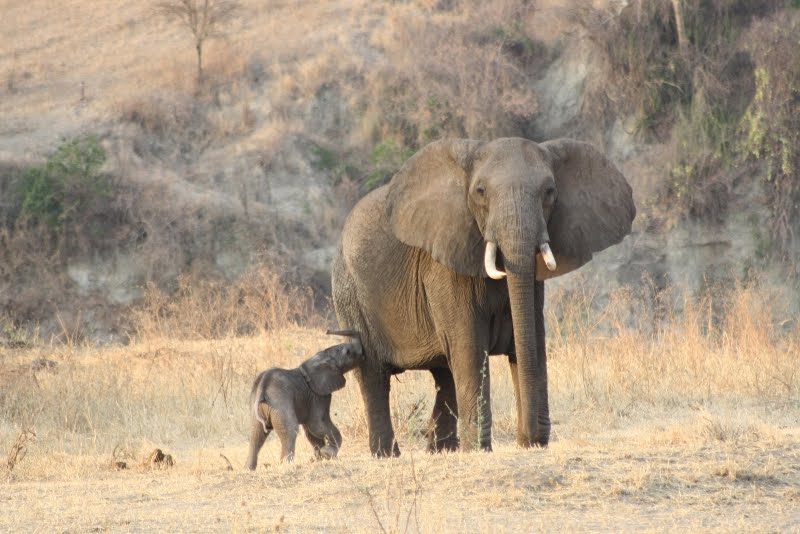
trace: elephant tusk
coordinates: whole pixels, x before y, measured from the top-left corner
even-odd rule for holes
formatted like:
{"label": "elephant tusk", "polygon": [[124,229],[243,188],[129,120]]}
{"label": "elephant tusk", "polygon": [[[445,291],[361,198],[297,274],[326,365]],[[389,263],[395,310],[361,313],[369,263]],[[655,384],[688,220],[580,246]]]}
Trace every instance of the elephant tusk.
{"label": "elephant tusk", "polygon": [[490,278],[497,280],[503,279],[506,275],[506,273],[497,269],[496,264],[496,260],[497,244],[487,240],[485,251],[484,266],[487,273]]}
{"label": "elephant tusk", "polygon": [[540,251],[547,267],[551,271],[555,271],[557,267],[557,264],[549,245],[549,243],[544,242],[540,247]]}

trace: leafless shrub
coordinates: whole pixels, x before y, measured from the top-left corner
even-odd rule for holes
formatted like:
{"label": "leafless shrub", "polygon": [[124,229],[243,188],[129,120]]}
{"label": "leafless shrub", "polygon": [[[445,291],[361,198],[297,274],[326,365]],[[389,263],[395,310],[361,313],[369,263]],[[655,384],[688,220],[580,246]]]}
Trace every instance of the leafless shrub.
{"label": "leafless shrub", "polygon": [[77,345],[84,340],[84,331],[83,333],[84,323],[80,309],[77,314],[65,317],[59,312],[56,313],[56,319],[61,332],[55,337],[70,349],[74,349]]}
{"label": "leafless shrub", "polygon": [[388,534],[388,532],[382,521],[375,504],[375,498],[369,488],[358,483],[353,477],[348,469],[344,464],[340,464],[343,472],[348,479],[353,488],[366,497],[371,511],[380,531],[384,534]]}
{"label": "leafless shrub", "polygon": [[[522,47],[534,48],[536,44],[511,22],[496,20],[491,11],[468,5],[459,13],[426,13],[412,7],[395,10],[386,34],[379,37],[388,59],[383,68],[368,73],[369,109],[365,116],[374,123],[365,123],[365,133],[373,139],[397,138],[405,146],[416,147],[444,135],[486,138],[519,133],[518,123],[530,119],[537,111],[537,100],[525,71],[505,45],[517,34]],[[532,7],[516,2],[505,2],[511,6],[508,15],[514,20],[524,18]]]}
{"label": "leafless shrub", "polygon": [[[639,118],[639,127],[663,139],[679,108],[691,104],[699,94],[711,107],[729,100],[738,108],[742,85],[747,83],[746,71],[730,68],[740,50],[737,41],[738,34],[756,17],[764,16],[776,8],[779,2],[749,2],[745,0],[656,0],[645,2],[632,2],[618,14],[586,6],[576,12],[577,17],[588,30],[588,36],[600,46],[608,63],[609,73],[590,88],[596,113],[635,112]],[[682,24],[676,23],[676,13],[682,14]],[[715,108],[707,111],[719,113]]]}
{"label": "leafless shrub", "polygon": [[385,494],[381,495],[378,491],[370,488],[370,481],[358,480],[355,474],[342,463],[340,469],[348,480],[353,489],[364,496],[375,520],[378,530],[385,533],[396,533],[412,531],[421,532],[420,526],[418,501],[422,493],[421,476],[412,451],[409,461],[388,460],[385,466],[386,473],[383,479],[385,484]]}
{"label": "leafless shrub", "polygon": [[206,107],[195,99],[178,93],[166,92],[149,96],[133,98],[118,103],[117,107],[120,118],[124,121],[138,125],[142,132],[133,139],[133,151],[141,157],[150,157],[183,161],[188,161],[202,151],[214,137],[215,132],[206,112]]}
{"label": "leafless shrub", "polygon": [[[0,227],[0,311],[10,315],[16,321],[22,323],[30,323],[39,319],[52,311],[52,304],[65,284],[65,273],[61,272],[62,259],[52,251],[59,249],[57,236],[38,227],[20,227],[13,229]],[[38,244],[35,248],[32,243]]]}
{"label": "leafless shrub", "polygon": [[34,441],[36,437],[36,433],[30,428],[25,428],[18,433],[14,442],[8,452],[6,462],[6,468],[9,474],[13,471],[17,464],[25,458],[28,450],[28,445]]}
{"label": "leafless shrub", "polygon": [[592,81],[589,87],[591,105],[586,107],[595,115],[601,117],[608,113],[613,114],[619,111],[634,112],[639,117],[640,127],[657,131],[665,119],[669,121],[671,109],[668,103],[687,99],[691,93],[691,70],[684,57],[677,52],[677,40],[670,2],[666,0],[658,0],[650,2],[638,2],[636,8],[629,8],[616,15],[587,6],[576,12],[576,16],[587,29],[589,38],[596,42],[604,53],[609,71],[603,79]]}
{"label": "leafless shrub", "polygon": [[230,21],[240,8],[239,2],[235,0],[165,0],[156,3],[155,8],[157,12],[166,17],[178,21],[187,27],[193,36],[197,59],[197,79],[200,83],[203,78],[203,46],[208,39],[221,35],[221,26]]}

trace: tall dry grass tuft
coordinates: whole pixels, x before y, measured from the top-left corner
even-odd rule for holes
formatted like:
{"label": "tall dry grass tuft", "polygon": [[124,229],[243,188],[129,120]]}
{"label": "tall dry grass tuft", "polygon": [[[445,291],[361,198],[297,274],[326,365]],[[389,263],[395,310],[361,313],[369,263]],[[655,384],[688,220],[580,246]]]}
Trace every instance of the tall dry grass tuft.
{"label": "tall dry grass tuft", "polygon": [[719,399],[755,398],[778,400],[795,400],[800,392],[800,326],[791,317],[791,304],[781,298],[780,290],[755,284],[737,288],[728,294],[718,293],[692,298],[675,288],[656,296],[656,300],[678,301],[678,306],[653,307],[653,296],[622,289],[611,295],[607,303],[601,305],[584,283],[575,288],[559,291],[549,297],[546,320],[550,328],[548,351],[551,362],[551,381],[557,403],[568,399],[577,406],[620,412],[643,406],[685,405]]}
{"label": "tall dry grass tuft", "polygon": [[17,464],[23,460],[27,453],[28,445],[35,440],[36,436],[35,432],[27,427],[19,432],[7,454],[6,463],[5,468],[9,474],[13,471]]}
{"label": "tall dry grass tuft", "polygon": [[262,266],[253,268],[234,281],[182,274],[177,277],[177,291],[170,296],[154,284],[147,284],[143,305],[133,311],[136,335],[141,339],[159,338],[172,339],[213,339],[270,332],[300,325],[321,327],[324,319],[315,307],[314,291],[309,288],[284,281],[280,273],[274,269]]}

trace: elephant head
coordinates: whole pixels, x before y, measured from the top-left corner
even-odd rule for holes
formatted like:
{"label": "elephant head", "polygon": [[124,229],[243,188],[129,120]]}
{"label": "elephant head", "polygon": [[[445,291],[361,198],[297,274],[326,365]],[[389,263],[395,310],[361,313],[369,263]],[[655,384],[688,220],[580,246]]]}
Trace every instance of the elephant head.
{"label": "elephant head", "polygon": [[360,341],[351,343],[343,343],[324,349],[300,365],[300,369],[315,394],[320,395],[329,395],[345,386],[346,382],[344,374],[359,365],[364,355]]}
{"label": "elephant head", "polygon": [[441,140],[428,145],[407,161],[388,186],[387,214],[392,231],[403,243],[428,251],[436,261],[459,273],[475,277],[507,278],[518,366],[520,405],[520,443],[524,445],[546,444],[549,437],[546,364],[537,354],[537,327],[533,308],[536,282],[569,272],[589,261],[594,253],[620,241],[630,231],[635,212],[631,188],[616,166],[590,144],[568,139],[559,139],[539,144],[522,138],[503,138],[488,142],[465,140]]}

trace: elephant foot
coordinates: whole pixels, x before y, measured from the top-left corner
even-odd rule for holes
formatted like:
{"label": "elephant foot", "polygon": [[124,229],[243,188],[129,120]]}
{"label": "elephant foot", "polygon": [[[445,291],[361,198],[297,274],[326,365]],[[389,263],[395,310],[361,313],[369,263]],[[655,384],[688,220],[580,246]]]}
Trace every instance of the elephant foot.
{"label": "elephant foot", "polygon": [[436,439],[428,438],[428,452],[432,454],[444,452],[450,452],[458,450],[459,446],[459,441],[457,436],[453,435],[443,439]]}
{"label": "elephant foot", "polygon": [[336,448],[330,445],[325,445],[317,451],[317,458],[323,460],[329,460],[337,458],[338,451]]}
{"label": "elephant foot", "polygon": [[549,436],[533,438],[517,435],[517,443],[520,447],[525,448],[547,448],[549,441]]}
{"label": "elephant foot", "polygon": [[393,446],[391,448],[387,447],[377,447],[372,450],[373,457],[379,458],[400,457],[400,450],[398,444],[395,442],[393,442]]}

